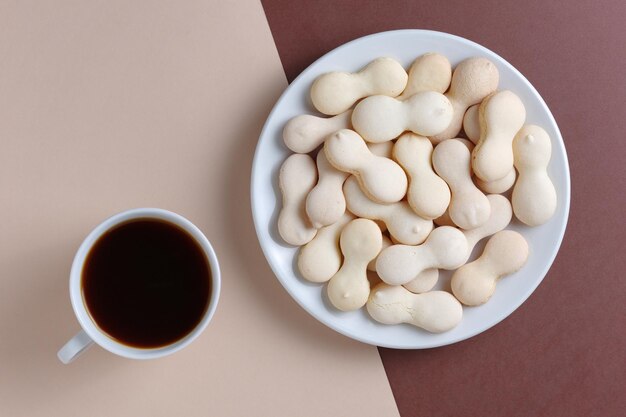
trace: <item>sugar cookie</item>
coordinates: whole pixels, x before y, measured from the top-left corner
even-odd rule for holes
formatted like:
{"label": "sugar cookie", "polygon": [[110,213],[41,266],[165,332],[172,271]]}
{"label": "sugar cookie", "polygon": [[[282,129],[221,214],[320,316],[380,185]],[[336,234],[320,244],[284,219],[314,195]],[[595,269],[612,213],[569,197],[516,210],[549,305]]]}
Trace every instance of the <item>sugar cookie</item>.
{"label": "sugar cookie", "polygon": [[467,139],[458,137],[453,139],[460,142],[466,146],[466,148],[470,151],[470,155],[473,150],[475,146],[474,143]]}
{"label": "sugar cookie", "polygon": [[318,182],[308,195],[306,201],[306,212],[313,226],[317,228],[330,225],[337,221],[343,214],[346,208],[346,204],[342,188],[345,181],[349,174],[338,170],[329,163],[323,151],[320,151],[317,156]]}
{"label": "sugar cookie", "polygon": [[455,224],[464,229],[472,229],[480,226],[486,222],[490,214],[490,205],[486,197],[474,184],[471,179],[470,158],[470,153],[467,147],[457,139],[449,139],[438,144],[433,153],[433,165],[436,172],[449,185],[452,195],[450,204],[448,208],[450,217]]}
{"label": "sugar cookie", "polygon": [[391,204],[379,204],[369,199],[362,191],[354,177],[349,177],[344,184],[344,193],[348,209],[357,216],[374,220],[380,220],[384,222],[391,237],[396,239],[403,244],[410,244],[415,245],[423,242],[433,229],[433,222],[422,218],[415,213],[405,201]]}
{"label": "sugar cookie", "polygon": [[473,57],[465,60],[458,64],[453,73],[450,88],[446,94],[453,108],[453,116],[449,125],[445,130],[437,134],[433,134],[431,138],[436,144],[444,140],[456,137],[461,129],[463,118],[468,107],[481,102],[483,99],[496,90],[499,80],[499,73],[497,68],[493,63],[486,59],[481,57]]}
{"label": "sugar cookie", "polygon": [[295,246],[302,246],[313,239],[317,231],[311,224],[305,212],[305,203],[307,195],[315,185],[317,178],[317,172],[315,163],[310,156],[303,154],[293,154],[285,160],[279,171],[279,185],[282,195],[283,206],[278,216],[278,231],[285,242]]}
{"label": "sugar cookie", "polygon": [[471,106],[467,109],[463,118],[463,129],[466,134],[468,138],[472,143],[477,144],[480,138],[479,108],[479,103]]}
{"label": "sugar cookie", "polygon": [[407,130],[423,136],[430,136],[445,130],[452,118],[453,110],[449,101],[443,94],[432,91],[425,91],[413,95],[404,101],[387,96],[378,95],[367,97],[357,104],[352,115],[352,124],[355,130],[368,142],[384,142],[394,139]]}
{"label": "sugar cookie", "polygon": [[408,203],[417,214],[426,219],[433,219],[441,216],[447,208],[450,202],[450,191],[445,181],[434,173],[431,161],[433,146],[428,138],[405,132],[394,145],[393,152],[394,159],[403,167],[409,178],[409,186],[407,192]]}
{"label": "sugar cookie", "polygon": [[332,72],[323,74],[316,79],[311,88],[310,95],[314,107],[322,113],[329,115],[334,115],[345,112],[353,106],[355,102],[364,97],[375,95],[384,95],[394,97],[398,96],[406,87],[408,76],[401,64],[390,58],[383,57],[374,60],[358,72],[354,73],[342,72]]}
{"label": "sugar cookie", "polygon": [[444,226],[434,229],[423,244],[418,246],[400,245],[393,245],[382,251],[378,257],[376,264],[377,273],[383,281],[391,285],[403,285],[414,279],[423,271],[430,268],[437,268],[450,270],[458,268],[465,262],[467,254],[467,241],[463,233],[458,229],[448,226]]}
{"label": "sugar cookie", "polygon": [[344,311],[350,311],[358,309],[365,305],[369,296],[370,288],[366,270],[368,263],[378,255],[382,246],[382,234],[379,228],[373,221],[365,219],[356,219],[348,223],[341,232],[340,246],[344,259],[341,269],[328,281],[327,294],[330,301],[337,309]]}
{"label": "sugar cookie", "polygon": [[515,166],[519,172],[519,177],[513,190],[512,197],[513,211],[518,219],[529,226],[537,226],[545,223],[551,218],[556,210],[557,202],[556,190],[547,173],[547,168],[551,155],[551,143],[550,138],[546,131],[539,126],[527,125],[518,132],[513,143],[513,149],[515,157]]}
{"label": "sugar cookie", "polygon": [[486,183],[504,178],[513,168],[513,159],[512,142],[516,134],[520,130],[524,123],[526,115],[525,107],[517,95],[510,91],[506,90],[495,93],[484,99],[479,108],[479,119],[481,131],[480,138],[472,153],[472,168],[475,175]]}
{"label": "sugar cookie", "polygon": [[429,291],[433,289],[437,282],[439,277],[439,271],[436,267],[423,270],[417,277],[402,286],[414,293],[424,293]]}
{"label": "sugar cookie", "polygon": [[450,61],[443,55],[436,53],[426,53],[415,60],[409,69],[407,86],[403,92],[397,99],[404,100],[417,93],[425,91],[435,91],[443,94],[449,88],[452,73]]}
{"label": "sugar cookie", "polygon": [[393,203],[401,200],[407,192],[407,178],[402,168],[393,160],[372,154],[363,139],[355,132],[351,130],[343,129],[329,136],[325,142],[324,149],[329,162],[336,168],[342,171],[351,173],[357,178],[364,192],[373,200],[382,203]]}
{"label": "sugar cookie", "polygon": [[500,194],[505,192],[509,190],[514,184],[517,176],[515,168],[512,168],[506,176],[501,179],[493,181],[487,182],[483,181],[477,177],[473,177],[476,185],[479,189],[485,193],[490,194]]}
{"label": "sugar cookie", "polygon": [[444,291],[435,291],[423,294],[414,294],[401,286],[390,286],[382,283],[373,288],[367,303],[367,311],[374,320],[384,324],[394,324],[407,323],[434,333],[440,333],[450,330],[458,325],[462,319],[463,311],[461,304],[450,294]]}
{"label": "sugar cookie", "polygon": [[453,274],[451,282],[452,291],[456,298],[464,304],[470,306],[474,306],[486,303],[495,291],[497,281],[504,276],[518,271],[525,263],[528,257],[528,245],[524,237],[515,231],[504,230],[495,234],[489,239],[482,255],[476,260],[461,267]]}
{"label": "sugar cookie", "polygon": [[319,229],[315,237],[309,242],[300,248],[297,261],[298,269],[303,277],[308,281],[320,283],[328,281],[339,269],[342,261],[342,257],[339,246],[340,235],[345,225],[355,218],[352,214],[346,212],[337,222]]}
{"label": "sugar cookie", "polygon": [[323,143],[327,136],[339,130],[344,129],[351,128],[351,117],[352,111],[349,110],[333,117],[327,118],[319,117],[311,115],[300,115],[293,118],[286,124],[283,130],[283,139],[286,146],[291,150],[297,153],[308,153],[312,151]]}

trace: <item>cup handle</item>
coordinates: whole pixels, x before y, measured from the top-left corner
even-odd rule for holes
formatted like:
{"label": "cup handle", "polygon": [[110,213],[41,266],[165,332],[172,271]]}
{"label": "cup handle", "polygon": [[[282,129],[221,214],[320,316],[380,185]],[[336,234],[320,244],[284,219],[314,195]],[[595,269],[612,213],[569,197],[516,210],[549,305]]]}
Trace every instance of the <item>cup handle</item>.
{"label": "cup handle", "polygon": [[91,346],[94,342],[87,334],[82,328],[75,336],[71,339],[58,351],[57,356],[60,361],[64,364],[68,364],[70,363],[79,356]]}

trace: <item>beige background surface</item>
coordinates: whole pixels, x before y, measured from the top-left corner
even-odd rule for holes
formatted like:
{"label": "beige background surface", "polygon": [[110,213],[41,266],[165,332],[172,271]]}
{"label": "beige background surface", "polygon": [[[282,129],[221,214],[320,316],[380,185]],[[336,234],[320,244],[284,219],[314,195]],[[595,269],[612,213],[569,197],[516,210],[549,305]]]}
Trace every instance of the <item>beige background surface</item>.
{"label": "beige background surface", "polygon": [[[294,303],[273,277],[255,240],[249,207],[249,174],[252,155],[262,123],[286,82],[261,6],[257,1],[170,1],[0,1],[0,245],[0,416],[224,415],[294,415],[391,416],[398,414],[377,350],[337,335],[311,318]],[[88,231],[111,213],[138,206],[157,206],[178,212],[195,222],[212,241],[222,264],[223,292],[217,314],[205,333],[186,350],[165,359],[143,362],[120,359],[96,347],[67,367],[56,360],[56,350],[79,329],[68,299],[68,275],[73,254]]]}

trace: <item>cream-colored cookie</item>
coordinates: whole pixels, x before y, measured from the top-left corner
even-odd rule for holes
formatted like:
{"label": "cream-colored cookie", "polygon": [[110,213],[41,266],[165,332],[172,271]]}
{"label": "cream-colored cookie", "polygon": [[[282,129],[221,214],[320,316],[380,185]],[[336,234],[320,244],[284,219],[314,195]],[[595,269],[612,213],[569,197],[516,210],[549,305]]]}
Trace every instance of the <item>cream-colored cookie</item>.
{"label": "cream-colored cookie", "polygon": [[357,104],[352,115],[352,126],[366,141],[375,143],[388,141],[394,139],[407,130],[423,136],[431,136],[446,129],[452,117],[452,107],[449,101],[443,94],[432,91],[425,91],[413,95],[404,101],[381,95],[367,97]]}
{"label": "cream-colored cookie", "polygon": [[379,220],[384,222],[392,239],[396,239],[403,244],[410,244],[415,245],[423,242],[433,229],[433,222],[422,218],[415,213],[405,201],[391,204],[379,204],[369,199],[363,192],[354,177],[349,177],[344,184],[344,194],[348,209],[357,216],[374,220]]}
{"label": "cream-colored cookie", "polygon": [[515,159],[515,166],[519,172],[519,177],[513,190],[512,197],[513,211],[518,219],[529,226],[537,226],[545,223],[551,218],[556,210],[557,202],[556,190],[547,173],[547,167],[551,157],[551,143],[550,138],[546,131],[537,125],[526,125],[518,132],[513,143],[513,148]]}
{"label": "cream-colored cookie", "polygon": [[297,265],[302,277],[309,281],[320,283],[328,281],[339,269],[342,261],[342,257],[339,245],[340,234],[346,224],[355,218],[351,213],[346,212],[338,221],[328,226],[320,228],[315,237],[305,245],[300,248],[297,261]]}
{"label": "cream-colored cookie", "polygon": [[392,286],[382,283],[373,288],[367,303],[367,311],[373,319],[381,323],[390,325],[403,323],[407,323],[434,333],[440,333],[450,330],[458,325],[462,319],[463,311],[461,304],[449,293],[442,291],[435,291],[422,294],[414,294],[401,286]]}
{"label": "cream-colored cookie", "polygon": [[446,210],[450,202],[450,191],[446,182],[434,173],[431,161],[433,146],[428,138],[405,132],[394,145],[393,152],[394,159],[403,167],[409,178],[409,186],[407,192],[408,203],[417,214],[426,219],[432,219],[440,217]]}
{"label": "cream-colored cookie", "polygon": [[382,251],[378,257],[376,264],[377,273],[383,281],[391,285],[403,285],[415,279],[423,271],[430,268],[437,268],[449,270],[458,268],[465,262],[467,255],[467,241],[463,233],[458,229],[448,226],[443,226],[434,229],[423,244],[418,246],[400,245],[393,245]]}
{"label": "cream-colored cookie", "polygon": [[455,140],[460,142],[465,145],[470,152],[470,155],[473,150],[475,146],[474,143],[467,139],[458,137],[459,138],[452,138]]}
{"label": "cream-colored cookie", "polygon": [[417,93],[425,91],[435,91],[443,94],[448,88],[450,84],[452,74],[451,65],[448,59],[443,55],[436,53],[426,53],[415,60],[409,69],[407,86],[398,99],[404,100]]}
{"label": "cream-colored cookie", "polygon": [[317,172],[315,163],[311,157],[305,154],[293,154],[286,159],[280,169],[279,176],[279,187],[281,191],[283,205],[278,218],[278,230],[283,240],[289,244],[296,246],[304,245],[313,239],[317,231],[310,222],[306,214],[305,207],[306,197],[315,185],[317,178]]}
{"label": "cream-colored cookie", "polygon": [[347,111],[330,118],[319,117],[307,114],[294,117],[286,124],[283,130],[283,139],[286,146],[291,150],[297,153],[308,153],[312,151],[323,143],[327,136],[339,130],[351,128],[351,118],[352,110]]}
{"label": "cream-colored cookie", "polygon": [[311,88],[310,95],[314,107],[322,113],[329,115],[335,115],[346,111],[362,98],[373,95],[384,95],[394,97],[398,96],[406,87],[408,76],[401,64],[390,58],[382,57],[371,62],[357,73],[341,72],[332,72],[323,74],[316,79]]}
{"label": "cream-colored cookie", "polygon": [[510,174],[511,169],[513,169],[513,159],[512,143],[516,134],[523,126],[526,116],[525,107],[517,95],[510,91],[506,90],[495,93],[484,99],[479,108],[479,119],[481,130],[480,138],[472,153],[472,168],[475,175],[483,181],[488,182],[499,180]]}
{"label": "cream-colored cookie", "polygon": [[483,181],[479,178],[474,176],[473,178],[475,183],[479,189],[485,193],[490,194],[500,194],[505,192],[509,190],[514,184],[517,176],[515,168],[512,168],[506,176],[501,179],[493,181],[487,182]]}
{"label": "cream-colored cookie", "polygon": [[497,89],[499,78],[499,73],[497,68],[493,63],[486,59],[481,57],[473,57],[465,60],[458,64],[453,73],[450,88],[446,94],[453,108],[453,116],[446,130],[432,136],[431,139],[435,144],[444,140],[456,137],[461,130],[463,118],[467,109],[471,106],[480,102],[486,97]]}
{"label": "cream-colored cookie", "polygon": [[330,225],[337,221],[344,213],[346,208],[346,204],[342,188],[345,181],[349,174],[338,170],[329,163],[323,151],[320,151],[317,156],[318,182],[308,195],[306,201],[306,212],[312,224],[315,228],[319,228]]}
{"label": "cream-colored cookie", "polygon": [[372,154],[363,139],[355,131],[344,129],[329,136],[325,142],[324,149],[329,162],[336,168],[342,171],[352,173],[357,179],[364,192],[373,200],[382,203],[392,203],[400,201],[406,194],[408,180],[403,170],[394,160]]}
{"label": "cream-colored cookie", "polygon": [[455,224],[464,229],[472,229],[480,226],[486,222],[490,214],[490,206],[487,198],[474,184],[471,179],[470,153],[466,145],[455,139],[449,139],[438,144],[433,153],[433,165],[436,172],[450,187],[452,196],[448,209],[450,217]]}
{"label": "cream-colored cookie", "polygon": [[466,238],[468,243],[468,250],[467,257],[469,258],[476,244],[484,238],[492,235],[502,230],[508,226],[512,218],[512,211],[511,204],[507,198],[498,194],[494,194],[486,196],[490,203],[491,210],[489,219],[481,226],[474,229],[462,231]]}
{"label": "cream-colored cookie", "polygon": [[[385,249],[393,244],[390,239],[389,237],[384,234],[382,236],[382,246],[381,250]],[[376,270],[376,257],[369,262],[369,263],[366,270],[375,272]]]}
{"label": "cream-colored cookie", "polygon": [[474,306],[486,303],[495,291],[497,281],[502,277],[518,271],[525,263],[528,257],[528,244],[521,234],[510,230],[503,230],[492,236],[485,247],[483,254],[476,260],[461,267],[453,274],[451,282],[452,291],[456,298],[464,304],[470,306]]}
{"label": "cream-colored cookie", "polygon": [[378,255],[382,246],[382,234],[379,228],[373,221],[365,219],[355,219],[346,225],[341,232],[340,246],[344,259],[341,269],[328,281],[327,294],[330,301],[337,309],[344,311],[350,311],[358,309],[366,304],[370,291],[370,286],[367,276],[367,264]]}
{"label": "cream-colored cookie", "polygon": [[463,129],[469,139],[472,143],[477,144],[480,138],[479,108],[480,104],[475,104],[467,109],[463,118]]}
{"label": "cream-colored cookie", "polygon": [[427,292],[433,289],[437,282],[439,277],[439,270],[436,268],[429,268],[421,272],[417,277],[405,284],[403,286],[410,291],[418,294]]}

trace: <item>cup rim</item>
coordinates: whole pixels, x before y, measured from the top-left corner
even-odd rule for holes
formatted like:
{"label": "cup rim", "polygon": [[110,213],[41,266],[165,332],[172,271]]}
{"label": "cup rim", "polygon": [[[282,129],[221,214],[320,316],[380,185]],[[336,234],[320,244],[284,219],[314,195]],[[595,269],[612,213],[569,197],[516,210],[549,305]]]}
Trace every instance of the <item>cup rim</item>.
{"label": "cup rim", "polygon": [[[207,326],[216,311],[221,288],[221,274],[217,257],[213,248],[209,241],[199,228],[186,218],[176,213],[158,208],[135,208],[115,214],[103,221],[88,234],[81,244],[74,258],[71,269],[69,282],[70,298],[74,312],[82,328],[92,340],[106,350],[120,356],[132,359],[151,359],[165,356],[181,350],[197,338]],[[202,318],[195,328],[184,337],[171,344],[156,348],[137,348],[122,344],[100,329],[96,324],[87,310],[82,294],[81,281],[82,270],[88,254],[97,240],[105,233],[121,223],[137,219],[156,219],[165,221],[181,228],[191,235],[203,250],[211,269],[211,279],[212,289],[207,308]]]}

